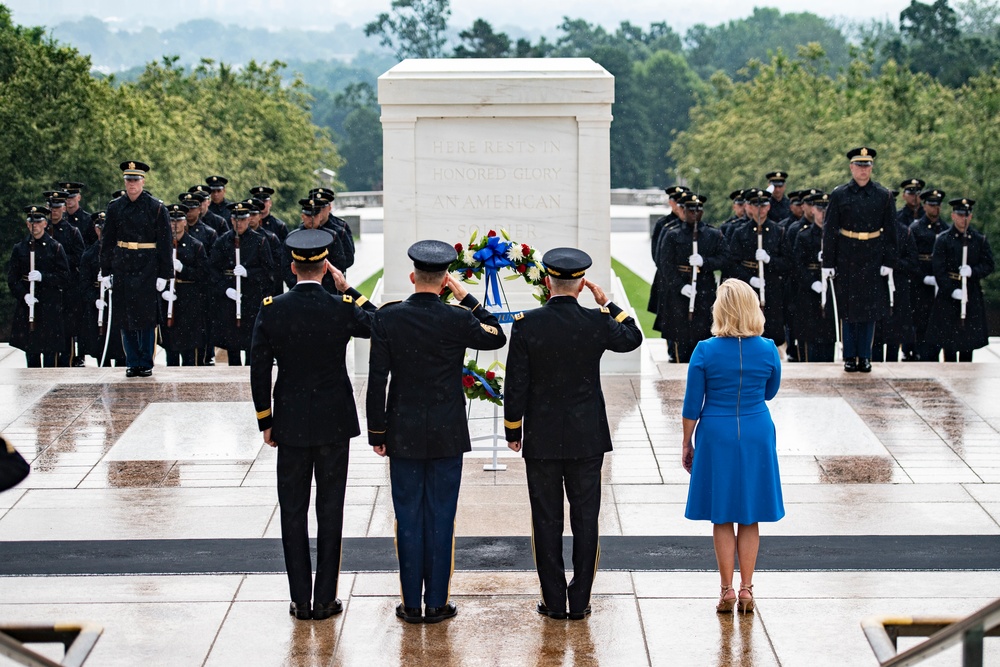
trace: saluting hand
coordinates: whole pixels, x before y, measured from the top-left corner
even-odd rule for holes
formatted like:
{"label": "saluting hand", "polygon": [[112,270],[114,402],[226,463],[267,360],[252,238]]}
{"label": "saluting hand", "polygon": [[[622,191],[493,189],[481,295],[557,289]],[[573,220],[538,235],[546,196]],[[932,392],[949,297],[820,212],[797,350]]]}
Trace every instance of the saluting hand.
{"label": "saluting hand", "polygon": [[446,285],[458,300],[460,301],[468,295],[468,291],[462,283],[462,282],[458,280],[450,273],[448,273]]}
{"label": "saluting hand", "polygon": [[598,306],[604,306],[608,301],[606,294],[600,286],[586,279],[584,281],[585,286],[591,291]]}
{"label": "saluting hand", "polygon": [[337,290],[343,293],[347,291],[350,287],[344,275],[340,270],[327,260],[326,261],[326,271],[330,274],[334,281]]}

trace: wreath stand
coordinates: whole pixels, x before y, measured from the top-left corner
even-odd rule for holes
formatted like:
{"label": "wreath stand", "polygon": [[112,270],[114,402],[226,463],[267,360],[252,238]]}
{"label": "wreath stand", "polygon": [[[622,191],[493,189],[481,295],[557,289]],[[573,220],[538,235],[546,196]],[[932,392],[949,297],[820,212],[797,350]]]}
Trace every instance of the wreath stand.
{"label": "wreath stand", "polygon": [[[481,446],[472,445],[472,451],[492,451],[492,460],[483,466],[483,471],[507,471],[507,465],[498,462],[498,453],[506,448],[506,435],[501,422],[500,406],[493,402],[492,432],[490,434],[478,436],[471,438],[472,443],[487,441],[491,442],[491,445]],[[514,314],[504,310],[498,311],[489,310],[498,318],[500,326],[505,327],[505,333],[510,334],[510,326],[513,321]],[[495,308],[503,308],[503,304],[509,303],[501,283],[499,283],[502,296],[501,303]],[[471,414],[473,402],[470,400],[467,411],[467,421],[471,420]],[[498,361],[498,351],[493,349],[492,354],[494,362]],[[487,298],[489,285],[487,283],[484,298],[484,304]],[[475,360],[478,365],[480,351],[476,350]]]}

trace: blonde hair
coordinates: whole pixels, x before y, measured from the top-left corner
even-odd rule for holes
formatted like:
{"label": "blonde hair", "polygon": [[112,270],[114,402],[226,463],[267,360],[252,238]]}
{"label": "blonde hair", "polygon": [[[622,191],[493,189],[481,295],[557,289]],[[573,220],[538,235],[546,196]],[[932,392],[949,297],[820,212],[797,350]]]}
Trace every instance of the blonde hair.
{"label": "blonde hair", "polygon": [[730,277],[719,286],[713,309],[713,324],[710,332],[715,336],[724,337],[747,337],[758,336],[763,333],[765,320],[757,294],[746,282]]}

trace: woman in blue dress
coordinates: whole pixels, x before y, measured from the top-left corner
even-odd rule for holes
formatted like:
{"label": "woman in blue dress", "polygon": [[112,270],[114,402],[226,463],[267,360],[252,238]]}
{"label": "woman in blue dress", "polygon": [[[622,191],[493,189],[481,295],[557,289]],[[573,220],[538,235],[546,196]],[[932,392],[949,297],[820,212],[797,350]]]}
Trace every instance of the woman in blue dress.
{"label": "woman in blue dress", "polygon": [[[717,612],[732,612],[735,606],[745,613],[755,610],[752,579],[759,545],[758,521],[779,521],[784,515],[776,450],[775,429],[765,401],[774,398],[780,385],[781,368],[778,350],[771,339],[763,338],[764,319],[755,290],[740,280],[728,279],[719,288],[713,308],[713,338],[698,343],[690,360],[683,411],[683,442],[682,465],[691,475],[685,517],[694,520],[707,520],[713,522],[713,540],[722,583]],[[736,553],[739,557],[741,582],[738,594],[732,587]]]}

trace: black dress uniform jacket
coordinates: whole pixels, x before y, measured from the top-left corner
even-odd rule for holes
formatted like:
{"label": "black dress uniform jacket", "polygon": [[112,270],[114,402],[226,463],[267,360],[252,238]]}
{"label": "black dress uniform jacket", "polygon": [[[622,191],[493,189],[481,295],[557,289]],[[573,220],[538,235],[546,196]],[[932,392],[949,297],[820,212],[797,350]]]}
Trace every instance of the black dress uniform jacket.
{"label": "black dress uniform jacket", "polygon": [[[317,283],[299,283],[284,295],[266,298],[255,321],[251,354],[251,388],[260,431],[272,427],[272,438],[282,446],[297,447],[321,446],[346,441],[360,433],[354,394],[346,366],[345,351],[351,337],[369,338],[372,314],[376,308],[353,288],[344,296],[331,295]],[[274,404],[272,413],[271,378],[275,358],[278,362],[278,373],[274,388]]]}
{"label": "black dress uniform jacket", "polygon": [[627,352],[635,349],[641,344],[642,334],[634,319],[612,302],[600,309],[583,308],[574,297],[560,296],[552,298],[541,308],[525,312],[513,325],[505,379],[504,414],[506,439],[510,442],[523,440],[523,457],[538,459],[572,459],[594,456],[613,450],[605,403],[600,381],[600,361],[604,351]]}
{"label": "black dress uniform jacket", "polygon": [[403,301],[384,304],[376,313],[373,324],[366,407],[370,446],[386,445],[389,457],[413,459],[428,459],[457,456],[472,449],[465,409],[466,402],[461,380],[466,348],[492,350],[502,348],[507,339],[495,316],[480,305],[471,294],[466,296],[459,306],[444,304],[436,294],[416,293]]}
{"label": "black dress uniform jacket", "polygon": [[[914,343],[913,326],[914,322],[912,304],[913,283],[917,283],[922,286],[922,277],[915,240],[910,229],[896,218],[897,230],[898,261],[894,274],[894,291],[892,311],[889,316],[877,323],[875,332],[874,345],[879,346],[886,343]],[[888,284],[886,280],[886,290],[888,299]]]}
{"label": "black dress uniform jacket", "polygon": [[69,221],[65,213],[63,218],[57,223],[48,225],[47,233],[62,246],[65,252],[69,266],[69,284],[64,292],[64,331],[67,336],[77,336],[81,330],[84,305],[75,296],[73,288],[77,283],[82,257],[85,250],[84,240],[79,230]]}
{"label": "black dress uniform jacket", "polygon": [[698,250],[705,263],[699,270],[695,308],[692,318],[688,319],[690,299],[681,293],[681,288],[692,281],[692,267],[687,263],[693,248],[692,226],[683,223],[665,234],[661,249],[659,269],[660,282],[660,301],[654,328],[662,332],[666,339],[683,343],[694,343],[711,336],[712,306],[716,297],[716,283],[714,272],[723,268],[729,261],[728,245],[719,230],[701,222],[698,226]]}
{"label": "black dress uniform jacket", "polygon": [[658,311],[660,299],[659,278],[659,263],[658,259],[661,241],[665,232],[675,228],[680,224],[680,218],[672,212],[666,216],[659,218],[654,225],[651,235],[651,255],[654,262],[657,266],[650,292],[650,296],[647,306],[648,311],[654,313]]}
{"label": "black dress uniform jacket", "polygon": [[35,296],[38,300],[34,307],[35,331],[29,331],[29,308],[23,298],[31,291],[27,277],[30,265],[30,237],[26,237],[12,248],[7,268],[7,284],[14,301],[14,309],[10,345],[31,354],[66,352],[66,336],[64,324],[64,298],[70,286],[70,272],[65,252],[60,244],[46,233],[34,242],[35,256],[35,269],[42,274],[42,280],[35,283]]}
{"label": "black dress uniform jacket", "polygon": [[988,345],[988,329],[981,281],[995,271],[995,264],[989,242],[983,234],[969,227],[967,262],[973,273],[967,279],[966,319],[961,321],[961,301],[952,298],[953,291],[962,287],[958,268],[962,265],[963,237],[953,226],[936,237],[933,253],[933,269],[940,288],[934,302],[926,334],[926,340],[947,350],[966,350],[977,349]]}
{"label": "black dress uniform jacket", "polygon": [[72,214],[65,212],[63,217],[80,232],[84,245],[89,247],[97,241],[97,235],[92,220],[92,214],[79,207],[76,213]]}
{"label": "black dress uniform jacket", "polygon": [[806,222],[799,230],[793,244],[794,269],[793,278],[796,284],[793,310],[795,318],[794,333],[801,346],[807,343],[834,343],[836,339],[836,331],[840,324],[834,319],[832,293],[828,291],[825,311],[822,307],[822,296],[812,289],[813,282],[821,281],[821,263],[819,258],[823,240],[823,228],[815,224]]}
{"label": "black dress uniform jacket", "polygon": [[99,360],[104,353],[105,343],[107,339],[107,359],[125,360],[121,334],[121,310],[113,303],[114,297],[106,292],[104,296],[105,303],[112,302],[110,307],[112,321],[108,322],[109,306],[105,305],[103,320],[105,334],[101,334],[97,321],[96,301],[101,297],[99,283],[101,243],[97,241],[87,248],[81,261],[79,276],[77,282],[77,297],[82,305],[83,315],[80,336],[81,354],[92,356]]}
{"label": "black dress uniform jacket", "polygon": [[193,225],[188,225],[186,234],[200,241],[204,247],[206,256],[210,256],[213,245],[218,238],[217,232],[211,227],[200,219]]}
{"label": "black dress uniform jacket", "polygon": [[790,201],[787,196],[783,196],[781,200],[772,199],[770,205],[767,215],[767,219],[774,222],[779,223],[790,216]]}
{"label": "black dress uniform jacket", "polygon": [[[770,220],[765,220],[762,229],[763,242],[762,247],[770,255],[770,261],[764,265],[764,281],[765,303],[763,309],[765,320],[764,336],[773,340],[779,346],[785,341],[784,324],[784,281],[791,267],[791,260],[783,254],[784,246],[784,228]],[[757,223],[749,220],[734,229],[729,238],[729,276],[749,283],[752,277],[759,277],[758,263],[755,258],[758,247]]]}
{"label": "black dress uniform jacket", "polygon": [[161,346],[168,351],[177,352],[204,348],[207,342],[205,329],[206,293],[210,288],[208,259],[203,244],[186,232],[177,244],[177,258],[183,265],[182,271],[176,273],[175,284],[175,293],[177,298],[173,303],[173,325],[168,327],[167,302],[161,298],[161,317],[160,332]]}
{"label": "black dress uniform jacket", "polygon": [[240,262],[247,271],[247,276],[241,279],[241,320],[237,327],[235,302],[226,295],[227,289],[237,287],[233,270],[235,266],[235,231],[229,231],[216,241],[209,259],[211,271],[212,290],[210,301],[214,316],[212,331],[213,343],[225,349],[250,349],[254,324],[263,299],[266,294],[273,269],[273,262],[268,244],[264,236],[248,228],[240,237]]}
{"label": "black dress uniform jacket", "polygon": [[[875,321],[888,313],[886,278],[880,275],[880,266],[895,268],[898,257],[894,199],[889,191],[874,181],[869,181],[863,188],[852,179],[849,183],[839,186],[832,191],[824,227],[824,244],[823,267],[836,269],[835,284],[839,317],[850,322]],[[879,234],[873,238],[852,238],[842,233],[866,235]]]}
{"label": "black dress uniform jacket", "polygon": [[[221,203],[217,204],[211,201],[208,208],[211,213],[225,221],[227,229],[231,229],[231,220],[232,212],[227,208],[232,202],[224,198]],[[216,232],[222,233],[218,228]]]}
{"label": "black dress uniform jacket", "polygon": [[324,227],[330,230],[341,243],[344,267],[335,264],[341,271],[345,271],[354,264],[355,258],[355,247],[352,230],[346,221],[338,217],[331,215]]}
{"label": "black dress uniform jacket", "polygon": [[918,263],[917,274],[912,281],[911,304],[917,341],[923,341],[926,328],[929,321],[932,308],[937,290],[933,285],[925,285],[923,281],[925,276],[934,275],[933,262],[933,249],[938,235],[945,231],[948,227],[940,218],[933,222],[925,216],[909,225],[916,246]]}
{"label": "black dress uniform jacket", "polygon": [[283,243],[289,232],[288,228],[285,222],[271,214],[269,214],[261,220],[261,226],[277,236],[282,243]]}
{"label": "black dress uniform jacket", "polygon": [[210,209],[201,216],[199,220],[204,223],[215,231],[218,237],[233,229],[228,219],[217,214]]}
{"label": "black dress uniform jacket", "polygon": [[124,195],[109,204],[101,244],[101,271],[104,276],[112,276],[115,293],[115,309],[121,309],[122,327],[127,330],[154,329],[158,320],[160,296],[156,289],[156,278],[169,279],[173,272],[171,256],[172,235],[166,210],[161,201],[143,191],[134,202]]}

